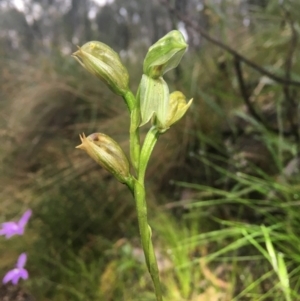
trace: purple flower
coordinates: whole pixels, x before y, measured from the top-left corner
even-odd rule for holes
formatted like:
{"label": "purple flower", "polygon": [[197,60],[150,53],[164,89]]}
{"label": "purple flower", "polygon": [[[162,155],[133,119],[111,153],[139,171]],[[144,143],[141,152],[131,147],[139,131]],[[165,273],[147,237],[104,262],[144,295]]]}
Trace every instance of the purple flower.
{"label": "purple flower", "polygon": [[0,235],[5,235],[7,239],[15,235],[23,235],[25,227],[32,213],[32,212],[29,208],[23,215],[18,222],[12,222],[14,221],[9,222],[5,222],[1,224]]}
{"label": "purple flower", "polygon": [[2,282],[3,282],[4,285],[10,281],[15,285],[17,284],[20,278],[24,279],[25,281],[28,277],[28,272],[25,268],[24,270],[25,263],[26,265],[27,255],[24,253],[22,253],[19,257],[15,268],[9,271],[4,277]]}

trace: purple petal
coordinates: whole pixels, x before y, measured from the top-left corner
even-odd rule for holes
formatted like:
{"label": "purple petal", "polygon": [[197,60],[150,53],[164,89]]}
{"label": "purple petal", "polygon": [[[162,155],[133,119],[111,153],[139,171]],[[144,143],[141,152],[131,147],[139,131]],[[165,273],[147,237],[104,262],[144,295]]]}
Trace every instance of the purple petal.
{"label": "purple petal", "polygon": [[7,231],[14,230],[18,228],[18,226],[16,222],[5,222],[1,224],[2,230]]}
{"label": "purple petal", "polygon": [[14,269],[17,270],[12,278],[12,284],[16,285],[20,279],[21,278],[25,280],[28,278],[28,273],[26,269],[19,269],[21,270]]}
{"label": "purple petal", "polygon": [[23,267],[24,267],[26,263],[27,257],[26,253],[22,253],[19,257],[17,263],[17,265],[16,265],[18,269],[23,269]]}
{"label": "purple petal", "polygon": [[20,278],[24,279],[24,280],[28,279],[28,271],[25,269],[20,269],[19,274]]}
{"label": "purple petal", "polygon": [[19,274],[15,274],[11,282],[12,282],[13,285],[16,285],[18,282],[20,278],[20,274],[18,273]]}
{"label": "purple petal", "polygon": [[30,218],[32,214],[32,210],[28,209],[30,210],[28,210],[23,214],[18,223],[19,226],[23,228],[24,228]]}
{"label": "purple petal", "polygon": [[12,280],[16,274],[17,270],[16,269],[12,269],[14,270],[9,270],[11,271],[7,272],[2,281],[3,283],[4,284],[5,284]]}
{"label": "purple petal", "polygon": [[22,235],[20,233],[22,229],[20,229],[17,223],[13,222],[6,222],[1,225],[2,227],[2,229],[0,231],[0,235],[5,235],[7,239],[8,238],[12,237],[14,235],[18,234]]}

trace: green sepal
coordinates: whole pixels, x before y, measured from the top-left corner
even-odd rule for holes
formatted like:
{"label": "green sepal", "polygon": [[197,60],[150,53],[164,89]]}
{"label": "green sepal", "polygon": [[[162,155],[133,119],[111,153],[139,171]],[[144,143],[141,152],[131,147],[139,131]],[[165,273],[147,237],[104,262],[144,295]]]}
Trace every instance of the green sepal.
{"label": "green sepal", "polygon": [[188,109],[191,105],[194,99],[190,99],[188,103],[186,102],[186,98],[183,93],[179,91],[175,91],[170,94],[169,99],[169,104],[167,117],[165,121],[165,123],[160,123],[159,120],[155,120],[155,125],[158,129],[160,133],[162,133],[169,129],[172,125],[182,118]]}
{"label": "green sepal", "polygon": [[140,92],[139,97],[141,112],[141,126],[145,124],[153,117],[157,118],[160,123],[164,124],[167,117],[169,104],[169,89],[167,84],[162,77],[155,79],[151,78],[144,74],[142,77],[140,85]]}
{"label": "green sepal", "polygon": [[172,69],[176,68],[181,60],[188,46],[181,32],[176,30],[173,30],[163,37],[150,47],[146,56],[144,60],[143,68],[143,72],[150,77],[156,79],[162,76],[167,72]]}
{"label": "green sepal", "polygon": [[119,95],[124,96],[129,90],[128,86],[129,84],[129,75],[127,70],[122,63],[118,54],[111,48],[107,45],[103,43],[96,41],[92,41],[85,44],[76,51],[72,55],[85,69],[96,76],[109,86],[109,88],[115,93]]}
{"label": "green sepal", "polygon": [[85,134],[79,135],[82,143],[75,148],[85,150],[89,156],[101,166],[116,177],[119,182],[132,186],[132,177],[130,173],[130,168],[128,160],[124,152],[118,143],[110,137],[102,133],[94,133],[86,137]]}

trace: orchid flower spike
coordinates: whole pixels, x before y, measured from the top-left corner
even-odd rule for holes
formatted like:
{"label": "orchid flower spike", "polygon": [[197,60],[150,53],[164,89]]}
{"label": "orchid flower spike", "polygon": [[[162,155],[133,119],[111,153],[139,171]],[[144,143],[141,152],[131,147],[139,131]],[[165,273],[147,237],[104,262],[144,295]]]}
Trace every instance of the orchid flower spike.
{"label": "orchid flower spike", "polygon": [[6,235],[4,236],[8,239],[15,235],[23,235],[25,227],[32,214],[32,211],[29,209],[24,213],[18,222],[11,221],[9,222],[5,222],[0,225],[1,229],[0,230],[0,235]]}

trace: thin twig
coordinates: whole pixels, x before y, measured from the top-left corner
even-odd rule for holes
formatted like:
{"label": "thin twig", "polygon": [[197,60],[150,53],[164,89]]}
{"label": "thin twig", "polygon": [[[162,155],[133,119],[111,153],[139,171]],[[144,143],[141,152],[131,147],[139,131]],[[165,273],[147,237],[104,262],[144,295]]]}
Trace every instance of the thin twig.
{"label": "thin twig", "polygon": [[229,53],[257,71],[262,74],[267,76],[272,79],[278,83],[285,85],[289,85],[300,86],[300,82],[289,79],[283,78],[266,70],[233,49],[229,46],[209,35],[209,33],[202,28],[188,17],[184,16],[184,15],[177,11],[170,5],[168,0],[159,0],[165,6],[166,6],[169,11],[174,14],[189,27],[201,34],[201,36],[210,42],[225,50]]}
{"label": "thin twig", "polygon": [[248,109],[250,114],[258,121],[263,125],[264,125],[266,129],[270,130],[274,131],[273,130],[258,113],[257,113],[250,100],[244,80],[244,79],[241,67],[241,63],[240,58],[239,58],[235,56],[234,59],[234,65],[238,81],[240,89],[241,94],[246,105]]}
{"label": "thin twig", "polygon": [[[285,64],[285,75],[287,80],[290,80],[291,76],[291,72],[294,54],[296,50],[298,41],[298,37],[297,32],[295,28],[293,20],[290,19],[290,14],[283,6],[284,15],[286,23],[289,24],[291,31],[291,36],[290,45],[287,54]],[[297,114],[297,105],[292,96],[291,87],[285,84],[283,87],[283,92],[288,106],[288,117],[290,124],[291,130],[293,134],[298,145],[299,145],[300,139],[299,131],[297,121],[296,123],[294,119],[294,115]]]}

